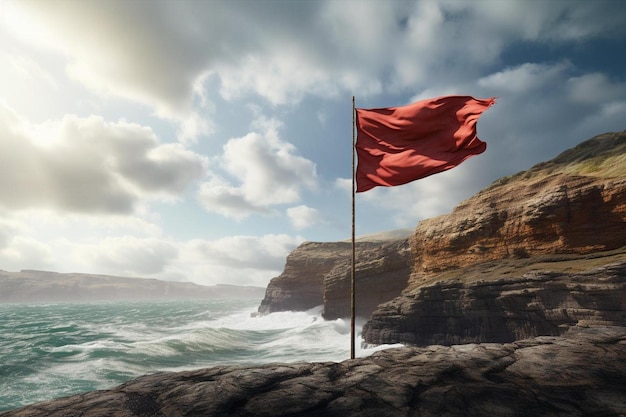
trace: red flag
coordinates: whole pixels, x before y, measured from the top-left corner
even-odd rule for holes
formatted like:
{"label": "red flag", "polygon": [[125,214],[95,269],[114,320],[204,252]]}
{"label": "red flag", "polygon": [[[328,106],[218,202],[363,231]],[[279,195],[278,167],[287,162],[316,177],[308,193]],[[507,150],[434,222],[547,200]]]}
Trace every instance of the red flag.
{"label": "red flag", "polygon": [[485,99],[477,99],[467,96],[445,96],[419,101],[406,106],[375,109],[356,109],[357,140],[356,145],[358,160],[356,175],[357,192],[363,192],[378,186],[394,186],[403,184],[453,168],[468,158],[486,151],[486,144],[477,137],[476,124],[481,114],[495,102],[495,98]]}

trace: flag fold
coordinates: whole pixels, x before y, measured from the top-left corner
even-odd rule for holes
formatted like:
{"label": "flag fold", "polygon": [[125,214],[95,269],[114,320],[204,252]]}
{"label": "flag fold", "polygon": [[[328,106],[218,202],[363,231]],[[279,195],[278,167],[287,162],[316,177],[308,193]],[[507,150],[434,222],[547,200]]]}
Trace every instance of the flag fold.
{"label": "flag fold", "polygon": [[467,96],[444,96],[416,102],[407,106],[373,109],[356,109],[357,140],[355,145],[358,159],[356,174],[356,192],[365,192],[377,186],[397,186],[453,168],[468,158],[486,151],[486,144],[477,137],[476,124],[481,114],[495,102],[495,98],[477,99]]}

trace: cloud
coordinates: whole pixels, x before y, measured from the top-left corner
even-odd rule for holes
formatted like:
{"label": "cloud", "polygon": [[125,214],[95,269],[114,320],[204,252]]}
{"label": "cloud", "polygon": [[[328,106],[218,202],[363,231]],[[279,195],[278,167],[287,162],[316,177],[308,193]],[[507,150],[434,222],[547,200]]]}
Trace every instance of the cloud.
{"label": "cloud", "polygon": [[259,119],[254,126],[262,132],[252,132],[242,137],[230,139],[223,147],[223,153],[219,159],[226,174],[233,178],[235,185],[221,177],[216,177],[201,185],[198,195],[200,201],[207,210],[235,218],[242,218],[253,212],[267,212],[271,206],[298,202],[301,198],[301,192],[303,188],[313,189],[317,187],[316,165],[311,161],[296,154],[295,146],[281,139],[278,130],[281,124],[274,120]]}
{"label": "cloud", "polygon": [[0,205],[16,209],[37,208],[54,208],[71,212],[130,213],[143,198],[166,199],[176,198],[195,180],[203,176],[207,162],[205,158],[177,144],[161,144],[155,134],[150,128],[127,122],[108,122],[97,116],[85,118],[69,115],[59,121],[35,125],[22,118],[5,105],[0,104]]}
{"label": "cloud", "polygon": [[[357,198],[376,210],[392,218],[394,226],[398,228],[413,227],[421,220],[437,216],[449,212],[464,199],[470,197],[473,193],[468,190],[475,181],[476,171],[475,167],[481,165],[481,161],[475,161],[471,164],[471,159],[452,170],[447,171],[398,187],[377,187],[367,192],[359,193]],[[373,224],[374,228],[367,232],[378,231]],[[357,219],[361,217],[357,208]],[[480,155],[472,159],[481,158]],[[370,226],[361,224],[359,226]]]}
{"label": "cloud", "polygon": [[23,40],[57,52],[68,59],[67,71],[70,76],[100,94],[117,96],[153,106],[162,117],[178,121],[182,125],[181,136],[211,133],[212,124],[202,119],[194,108],[194,86],[202,77],[213,45],[204,39],[213,39],[221,32],[218,18],[213,24],[203,25],[194,13],[190,3],[182,2],[178,5],[162,3],[157,7],[142,1],[129,3],[115,0],[104,2],[79,2],[60,0],[53,5],[37,1],[28,1],[11,4],[7,11],[16,23],[11,26]]}
{"label": "cloud", "polygon": [[592,3],[582,0],[569,1],[565,0],[557,0],[544,3],[539,7],[529,7],[525,2],[516,0],[505,0],[496,2],[485,1],[465,2],[450,1],[441,3],[450,11],[456,11],[470,13],[465,18],[461,30],[466,29],[465,25],[469,25],[477,29],[472,33],[472,40],[476,32],[485,34],[489,32],[499,35],[507,40],[518,39],[547,42],[579,41],[594,36],[604,36],[618,32],[625,33],[623,24],[626,12],[611,0],[603,0]]}
{"label": "cloud", "polygon": [[165,235],[158,225],[134,216],[94,216],[82,214],[59,214],[53,211],[33,210],[12,213],[7,211],[0,211],[0,270],[43,269],[64,272],[80,272],[195,282],[199,284],[210,285],[225,283],[262,286],[283,270],[286,256],[305,238],[283,234],[267,234],[259,236],[248,236],[242,235],[212,239],[199,239],[181,240]]}
{"label": "cloud", "polygon": [[351,178],[338,178],[334,180],[333,186],[339,190],[349,195],[352,191],[353,181]]}
{"label": "cloud", "polygon": [[97,270],[105,273],[118,274],[129,276],[140,276],[151,275],[163,272],[167,265],[178,257],[178,247],[162,239],[152,238],[140,238],[129,235],[125,236],[104,238],[94,245],[83,245],[77,248],[74,256],[83,259]]}
{"label": "cloud", "polygon": [[232,236],[214,240],[196,239],[181,243],[181,256],[179,260],[169,266],[168,272],[162,275],[172,280],[179,276],[182,280],[189,280],[201,284],[220,283],[238,285],[250,285],[265,286],[270,279],[280,274],[285,264],[286,257],[293,249],[304,241],[303,237],[280,234],[269,234],[261,236]]}
{"label": "cloud", "polygon": [[197,192],[198,199],[203,207],[210,212],[214,212],[226,217],[238,220],[242,220],[253,213],[262,214],[271,214],[272,210],[253,201],[248,199],[241,188],[232,185],[226,181],[220,178],[214,178],[201,184]]}
{"label": "cloud", "polygon": [[278,270],[284,265],[286,255],[296,246],[304,240],[300,237],[294,237],[283,234],[271,234],[257,237],[253,236],[237,236],[227,237],[211,241],[195,239],[190,241],[186,244],[189,249],[194,251],[208,263],[225,267],[238,268],[248,268],[268,270]]}
{"label": "cloud", "polygon": [[[495,179],[525,169],[601,132],[623,129],[626,106],[622,62],[611,50],[588,51],[598,40],[611,39],[609,45],[617,50],[626,32],[626,9],[614,1],[555,0],[531,7],[522,1],[395,1],[326,0],[302,2],[248,1],[54,1],[5,1],[0,29],[0,69],[3,91],[12,108],[0,104],[0,267],[52,267],[84,271],[132,274],[199,282],[265,283],[282,268],[287,253],[302,238],[286,235],[240,236],[230,239],[203,239],[208,235],[243,226],[250,235],[258,231],[256,222],[192,230],[205,237],[183,242],[173,235],[188,235],[190,227],[170,209],[158,213],[159,202],[177,200],[187,213],[196,213],[196,202],[209,211],[240,221],[253,214],[276,216],[271,223],[306,231],[311,236],[333,239],[346,232],[350,190],[348,146],[342,148],[350,119],[348,97],[355,93],[363,106],[394,105],[443,94],[470,94],[484,97],[499,96],[498,104],[481,117],[478,135],[489,144],[486,152],[451,171],[399,187],[377,189],[357,195],[357,224],[371,233],[390,227],[411,227],[422,218],[440,215]],[[194,139],[212,133],[211,140],[190,149]],[[244,131],[250,114],[257,120]],[[341,217],[330,226],[324,220]]]}
{"label": "cloud", "polygon": [[54,264],[54,259],[53,252],[49,245],[33,238],[21,236],[15,236],[5,240],[5,244],[0,246],[0,260],[3,269],[11,270],[12,269],[44,269],[48,268]]}
{"label": "cloud", "polygon": [[546,64],[526,63],[516,67],[503,70],[489,75],[479,79],[476,83],[481,87],[492,90],[498,93],[530,93],[547,85],[554,84],[562,80],[564,75],[571,66],[570,64],[565,62],[554,65]]}
{"label": "cloud", "polygon": [[150,105],[162,116],[176,120],[181,124],[181,136],[189,138],[213,131],[213,123],[207,117],[207,96],[202,88],[203,80],[210,76],[219,78],[221,95],[230,99],[253,93],[275,104],[293,104],[307,95],[326,97],[357,90],[362,97],[377,94],[390,87],[396,89],[422,83],[434,74],[445,75],[458,79],[490,66],[509,41],[521,39],[536,42],[570,42],[624,32],[625,11],[610,1],[551,1],[539,7],[528,7],[524,2],[511,0],[496,2],[421,1],[413,2],[393,1],[381,2],[355,1],[281,2],[280,7],[269,7],[273,2],[160,2],[157,8],[149,2],[126,1],[81,2],[58,0],[53,3],[26,1],[11,4],[14,31],[23,38],[56,51],[67,58],[69,75],[90,88]]}
{"label": "cloud", "polygon": [[305,205],[299,205],[301,206],[291,207],[287,209],[287,215],[291,224],[296,230],[300,230],[308,228],[316,224],[322,220],[321,213],[317,209],[309,207]]}
{"label": "cloud", "polygon": [[611,101],[623,99],[626,95],[626,83],[613,82],[605,75],[601,73],[592,73],[576,77],[572,77],[567,81],[568,85],[570,98],[576,102],[590,104],[604,104]]}

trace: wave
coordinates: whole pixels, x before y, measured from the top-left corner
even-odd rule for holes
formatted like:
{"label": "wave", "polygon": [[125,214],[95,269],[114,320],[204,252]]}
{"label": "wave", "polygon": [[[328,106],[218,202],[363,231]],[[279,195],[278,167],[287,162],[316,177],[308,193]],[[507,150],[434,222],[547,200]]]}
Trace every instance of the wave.
{"label": "wave", "polygon": [[[349,358],[350,342],[350,323],[341,319],[330,321],[323,320],[321,306],[302,312],[279,312],[255,317],[257,301],[221,300],[217,302],[196,301],[158,302],[126,302],[36,306],[0,306],[0,314],[10,312],[11,321],[0,325],[3,333],[11,336],[0,341],[0,411],[35,402],[97,389],[106,389],[138,376],[159,371],[180,371],[220,365],[247,365],[274,362],[338,362]],[[366,356],[377,350],[389,347],[362,348],[357,340],[357,356]],[[361,326],[356,326],[359,339]]]}

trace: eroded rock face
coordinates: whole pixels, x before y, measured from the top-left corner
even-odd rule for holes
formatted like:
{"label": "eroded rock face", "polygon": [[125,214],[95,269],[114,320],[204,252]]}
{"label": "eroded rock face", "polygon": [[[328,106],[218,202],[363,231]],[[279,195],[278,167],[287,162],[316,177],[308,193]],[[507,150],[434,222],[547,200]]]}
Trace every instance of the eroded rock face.
{"label": "eroded rock face", "polygon": [[265,296],[258,310],[262,314],[280,311],[304,311],[323,304],[323,287],[324,277],[339,263],[347,263],[351,257],[351,242],[330,242],[326,243],[310,242],[305,242],[288,255],[285,267],[281,275],[271,280],[267,287]]}
{"label": "eroded rock face", "polygon": [[541,335],[560,335],[570,327],[578,325],[604,324],[626,326],[626,253],[622,262],[579,273],[549,272],[529,272],[519,277],[511,277],[490,281],[480,281],[469,283],[458,281],[441,281],[428,285],[424,285],[380,306],[362,329],[365,342],[373,344],[400,343],[422,346],[434,344],[446,345],[485,342],[503,343]]}
{"label": "eroded rock face", "polygon": [[547,178],[518,182],[509,187],[503,186],[485,190],[460,205],[450,214],[422,221],[411,239],[414,258],[412,284],[417,285],[430,274],[496,259],[523,258],[547,254],[571,253],[582,254],[615,249],[626,245],[626,178],[603,179],[556,174]]}
{"label": "eroded rock face", "polygon": [[[358,242],[357,247],[357,253],[355,271],[356,316],[368,318],[378,305],[397,297],[406,286],[410,275],[410,252],[408,239],[374,242]],[[351,262],[339,262],[324,278],[324,311],[323,315],[325,319],[332,319],[350,317],[350,305]]]}
{"label": "eroded rock face", "polygon": [[584,254],[615,249],[626,246],[626,133],[622,132],[602,135],[589,140],[549,161],[535,166],[531,169],[508,178],[501,179],[456,207],[451,214],[421,221],[411,239],[413,255],[413,268],[410,288],[418,286],[434,274],[448,270],[499,259],[524,258],[548,254]]}
{"label": "eroded rock face", "polygon": [[[333,319],[341,317],[350,317],[350,294],[352,247],[350,242],[330,242],[324,243],[308,242],[301,245],[288,256],[285,268],[281,275],[271,280],[267,288],[265,297],[259,308],[260,313],[291,310],[298,311],[306,310],[324,304],[323,316],[327,319]],[[377,306],[398,296],[406,286],[410,273],[410,251],[406,232],[399,232],[401,238],[396,234],[361,239],[356,244],[356,279],[357,297],[356,314],[361,317],[368,317]]]}
{"label": "eroded rock face", "polygon": [[105,416],[128,417],[144,416],[161,417],[326,416],[330,417],[363,416],[536,416],[622,416],[626,405],[626,327],[593,327],[573,330],[561,337],[543,337],[506,344],[482,344],[392,349],[376,353],[370,357],[336,363],[274,364],[254,367],[226,366],[176,373],[163,373],[142,377],[110,390],[92,392],[38,404],[0,414],[4,417],[98,417]]}
{"label": "eroded rock face", "polygon": [[[511,177],[502,179],[462,203],[450,214],[422,221],[410,239],[412,254],[412,271],[408,286],[401,297],[378,308],[364,328],[363,335],[367,343],[392,343],[401,342],[419,345],[482,342],[506,342],[536,335],[554,335],[562,333],[567,327],[587,321],[612,322],[625,326],[626,294],[624,265],[626,249],[626,131],[599,136],[563,153],[554,159]],[[589,254],[604,254],[612,251],[617,265],[585,272]],[[567,268],[554,269],[558,262],[541,263],[546,257],[570,256]],[[496,266],[508,264],[512,266],[505,276]]]}

